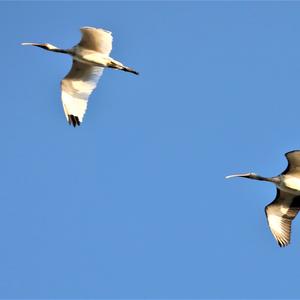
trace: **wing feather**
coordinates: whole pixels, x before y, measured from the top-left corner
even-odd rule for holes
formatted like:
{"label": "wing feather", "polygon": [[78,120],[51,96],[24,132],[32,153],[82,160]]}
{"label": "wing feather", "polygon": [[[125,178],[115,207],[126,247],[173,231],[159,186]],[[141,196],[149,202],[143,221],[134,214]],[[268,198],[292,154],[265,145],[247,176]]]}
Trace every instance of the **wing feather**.
{"label": "wing feather", "polygon": [[288,161],[288,165],[286,169],[282,174],[293,173],[300,172],[300,152],[299,150],[295,150],[287,153],[285,155]]}
{"label": "wing feather", "polygon": [[73,60],[72,68],[68,74],[64,78],[61,82],[62,98],[62,102],[65,114],[67,119],[69,123],[75,126],[80,124],[82,122],[87,106],[88,99],[90,95],[96,87],[99,79],[103,72],[103,68],[89,65]]}
{"label": "wing feather", "polygon": [[296,217],[300,209],[300,197],[281,191],[277,188],[277,194],[275,200],[265,207],[265,211],[269,227],[273,235],[277,241],[280,247],[286,246],[290,243],[291,227],[292,220]]}

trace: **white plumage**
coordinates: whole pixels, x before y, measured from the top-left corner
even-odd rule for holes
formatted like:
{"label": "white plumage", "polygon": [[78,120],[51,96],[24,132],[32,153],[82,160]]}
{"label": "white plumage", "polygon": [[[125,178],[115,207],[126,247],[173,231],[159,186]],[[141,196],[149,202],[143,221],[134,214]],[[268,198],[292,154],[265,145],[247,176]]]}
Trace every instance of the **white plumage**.
{"label": "white plumage", "polygon": [[82,37],[79,43],[70,49],[60,49],[50,44],[28,43],[22,43],[22,45],[29,45],[39,47],[49,51],[68,54],[73,57],[73,63],[70,71],[61,82],[61,89],[62,93],[61,97],[64,111],[68,122],[74,126],[80,125],[82,121],[87,108],[87,104],[89,97],[95,88],[103,72],[104,68],[111,68],[133,73],[137,75],[138,73],[132,69],[123,65],[122,63],[113,59],[109,56],[112,49],[112,40],[113,40],[111,32],[105,30],[100,28],[86,27],[81,28]]}
{"label": "white plumage", "polygon": [[278,176],[272,177],[263,177],[254,173],[237,174],[228,176],[225,178],[240,177],[271,182],[275,184],[277,188],[277,193],[275,199],[265,207],[265,212],[270,229],[280,247],[286,246],[290,243],[291,227],[292,220],[296,217],[300,209],[300,150],[296,150],[286,153],[285,155],[288,161],[288,168]]}

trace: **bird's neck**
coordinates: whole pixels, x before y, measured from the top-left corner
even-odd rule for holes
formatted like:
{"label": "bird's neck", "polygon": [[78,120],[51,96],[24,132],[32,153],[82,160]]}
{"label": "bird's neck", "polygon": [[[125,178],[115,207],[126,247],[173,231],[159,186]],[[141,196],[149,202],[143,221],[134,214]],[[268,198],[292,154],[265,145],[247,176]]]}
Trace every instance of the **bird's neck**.
{"label": "bird's neck", "polygon": [[49,43],[45,44],[35,44],[35,46],[39,47],[45,50],[59,53],[70,54],[70,50],[66,49],[61,49],[51,44],[47,44]]}
{"label": "bird's neck", "polygon": [[265,177],[258,175],[254,173],[250,173],[248,176],[244,176],[250,179],[258,180],[263,181],[271,182],[275,184],[279,184],[280,182],[280,178],[278,177]]}
{"label": "bird's neck", "polygon": [[66,54],[70,54],[70,51],[69,50],[56,48],[57,49],[47,49],[50,51],[60,53]]}

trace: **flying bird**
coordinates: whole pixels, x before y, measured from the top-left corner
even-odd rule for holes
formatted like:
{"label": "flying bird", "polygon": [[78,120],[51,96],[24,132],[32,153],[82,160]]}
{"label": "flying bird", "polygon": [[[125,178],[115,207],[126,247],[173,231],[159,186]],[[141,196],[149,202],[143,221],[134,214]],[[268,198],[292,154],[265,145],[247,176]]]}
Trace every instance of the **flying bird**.
{"label": "flying bird", "polygon": [[48,43],[43,44],[37,43],[21,43],[24,45],[36,46],[49,51],[71,55],[73,57],[73,61],[71,69],[61,82],[61,96],[64,112],[68,122],[75,127],[81,123],[87,107],[88,99],[90,95],[96,87],[99,79],[103,72],[104,68],[111,68],[128,72],[138,75],[138,72],[124,65],[120,62],[114,59],[109,56],[112,49],[112,33],[100,28],[84,27],[80,29],[82,36],[80,42],[70,49],[60,49]]}
{"label": "flying bird", "polygon": [[254,173],[237,174],[228,176],[225,178],[240,177],[270,182],[275,184],[277,188],[277,193],[274,201],[269,204],[265,207],[265,212],[270,230],[281,248],[290,244],[291,226],[292,221],[296,216],[300,209],[300,149],[286,153],[285,155],[287,159],[288,163],[287,169],[279,175],[274,177],[263,177]]}

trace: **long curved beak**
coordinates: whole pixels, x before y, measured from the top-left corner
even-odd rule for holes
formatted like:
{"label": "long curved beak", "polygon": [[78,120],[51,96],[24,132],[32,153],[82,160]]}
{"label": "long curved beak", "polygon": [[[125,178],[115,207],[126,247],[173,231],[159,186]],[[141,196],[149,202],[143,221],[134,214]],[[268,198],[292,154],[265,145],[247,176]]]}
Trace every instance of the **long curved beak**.
{"label": "long curved beak", "polygon": [[254,176],[257,174],[253,173],[242,173],[240,174],[229,175],[224,178],[227,179],[228,179],[236,177],[242,177],[249,178],[253,178],[253,174]]}
{"label": "long curved beak", "polygon": [[21,45],[26,46],[34,46],[39,47],[46,50],[49,50],[49,46],[48,48],[46,44],[34,43],[30,43],[24,42],[26,43],[21,43]]}
{"label": "long curved beak", "polygon": [[25,43],[21,43],[21,45],[26,46],[30,45],[33,46],[41,46],[42,44],[35,43],[23,42]]}
{"label": "long curved beak", "polygon": [[231,175],[224,177],[227,179],[237,177],[246,178],[255,180],[264,181],[272,182],[276,184],[279,182],[279,178],[277,177],[265,177],[258,175],[254,173],[244,173],[242,174],[237,174]]}

